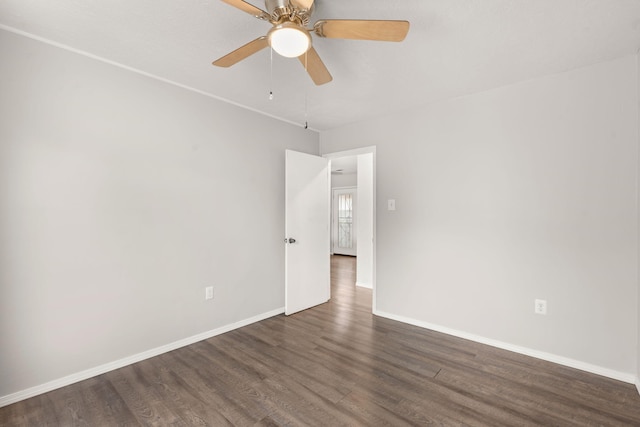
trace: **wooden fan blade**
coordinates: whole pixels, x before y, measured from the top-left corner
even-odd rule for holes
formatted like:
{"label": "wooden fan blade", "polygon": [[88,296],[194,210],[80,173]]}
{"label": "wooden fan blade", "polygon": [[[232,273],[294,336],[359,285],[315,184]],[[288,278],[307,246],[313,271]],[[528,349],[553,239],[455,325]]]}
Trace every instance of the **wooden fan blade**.
{"label": "wooden fan blade", "polygon": [[310,47],[306,53],[298,57],[298,58],[307,71],[307,72],[316,85],[321,85],[332,81],[332,77],[325,65],[314,48]]}
{"label": "wooden fan blade", "polygon": [[266,36],[261,36],[228,54],[218,59],[211,64],[221,67],[229,67],[244,59],[269,46],[269,44]]}
{"label": "wooden fan blade", "polygon": [[222,1],[243,11],[259,19],[268,20],[270,19],[270,15],[266,12],[242,0],[222,0]]}
{"label": "wooden fan blade", "polygon": [[404,40],[408,32],[410,25],[408,21],[378,20],[320,20],[314,26],[314,30],[317,35],[321,37],[347,39],[389,41],[398,42]]}
{"label": "wooden fan blade", "polygon": [[315,0],[290,0],[291,4],[295,7],[302,10],[309,10],[313,7],[314,1]]}

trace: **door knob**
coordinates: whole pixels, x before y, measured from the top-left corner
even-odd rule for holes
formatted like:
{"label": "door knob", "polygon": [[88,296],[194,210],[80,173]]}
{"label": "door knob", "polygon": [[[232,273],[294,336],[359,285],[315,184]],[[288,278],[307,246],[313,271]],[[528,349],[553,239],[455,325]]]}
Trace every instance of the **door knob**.
{"label": "door knob", "polygon": [[289,238],[288,240],[288,244],[289,243],[291,244],[296,242],[297,241],[293,238]]}

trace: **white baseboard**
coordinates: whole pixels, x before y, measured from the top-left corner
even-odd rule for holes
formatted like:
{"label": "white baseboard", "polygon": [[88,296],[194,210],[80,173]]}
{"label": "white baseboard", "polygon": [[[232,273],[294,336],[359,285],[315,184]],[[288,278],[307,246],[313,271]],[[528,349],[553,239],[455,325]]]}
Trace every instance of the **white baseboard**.
{"label": "white baseboard", "polygon": [[610,369],[573,359],[523,347],[469,333],[414,319],[396,315],[382,311],[374,310],[374,314],[378,316],[447,334],[506,350],[522,354],[555,363],[588,372],[636,385],[640,394],[640,383],[635,375]]}
{"label": "white baseboard", "polygon": [[5,396],[0,396],[0,407],[6,406],[19,401],[44,393],[123,367],[198,342],[268,318],[284,313],[284,308],[280,308],[275,310],[264,313],[227,325],[155,348],[121,359],[73,374]]}
{"label": "white baseboard", "polygon": [[356,282],[356,286],[369,289],[372,289],[373,287],[371,283]]}

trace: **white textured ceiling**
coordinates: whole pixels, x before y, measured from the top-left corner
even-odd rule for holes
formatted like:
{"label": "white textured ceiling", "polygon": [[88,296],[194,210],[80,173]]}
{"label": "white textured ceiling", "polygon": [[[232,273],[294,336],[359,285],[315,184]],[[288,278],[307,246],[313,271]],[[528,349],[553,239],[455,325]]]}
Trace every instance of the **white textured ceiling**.
{"label": "white textured ceiling", "polygon": [[[411,22],[409,34],[403,43],[359,41],[314,38],[314,45],[335,79],[330,84],[315,87],[296,59],[286,59],[273,54],[273,79],[270,72],[270,50],[266,49],[228,69],[213,67],[211,61],[265,33],[270,25],[217,0],[0,0],[0,26],[38,37],[166,79],[300,125],[305,122],[305,103],[310,128],[323,130],[387,113],[405,110],[439,100],[563,71],[633,53],[640,47],[640,0],[317,0],[312,23],[319,19],[405,19]],[[264,9],[261,1],[249,0],[253,4]],[[271,87],[275,98],[270,101],[268,95]]]}

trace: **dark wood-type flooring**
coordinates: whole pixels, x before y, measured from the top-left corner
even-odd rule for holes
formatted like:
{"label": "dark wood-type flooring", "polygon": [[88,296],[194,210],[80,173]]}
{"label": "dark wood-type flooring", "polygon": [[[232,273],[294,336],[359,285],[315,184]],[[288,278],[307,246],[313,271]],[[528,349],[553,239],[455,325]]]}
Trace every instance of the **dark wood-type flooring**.
{"label": "dark wood-type flooring", "polygon": [[208,425],[217,426],[328,425],[402,426],[406,425],[549,426],[640,426],[640,397],[634,386],[591,374],[371,315],[371,291],[354,287],[355,258],[336,256],[332,258],[332,302],[289,317],[278,316],[0,409],[0,425],[76,425],[99,426],[124,425]]}

